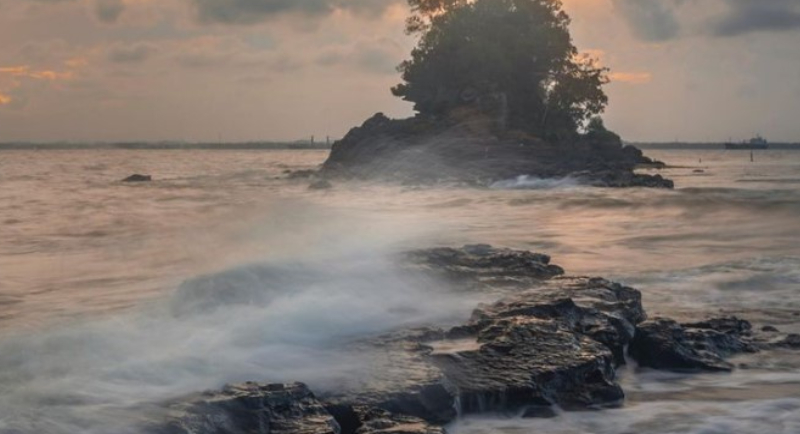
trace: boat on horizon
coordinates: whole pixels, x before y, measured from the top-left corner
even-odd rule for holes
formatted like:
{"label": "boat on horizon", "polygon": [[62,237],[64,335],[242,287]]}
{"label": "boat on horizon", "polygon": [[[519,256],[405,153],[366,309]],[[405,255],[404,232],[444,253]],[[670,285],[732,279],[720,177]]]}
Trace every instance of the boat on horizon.
{"label": "boat on horizon", "polygon": [[762,150],[769,149],[769,145],[768,141],[761,136],[757,135],[748,141],[737,143],[730,142],[724,143],[725,149],[732,150]]}

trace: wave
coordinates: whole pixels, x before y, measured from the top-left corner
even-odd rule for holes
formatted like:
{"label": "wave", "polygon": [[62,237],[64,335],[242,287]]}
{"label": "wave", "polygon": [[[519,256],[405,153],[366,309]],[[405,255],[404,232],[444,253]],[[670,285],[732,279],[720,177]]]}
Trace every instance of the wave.
{"label": "wave", "polygon": [[251,265],[186,281],[172,296],[127,315],[65,327],[42,333],[20,335],[0,342],[0,432],[41,433],[123,433],[143,415],[130,409],[194,391],[220,387],[225,383],[249,380],[274,382],[303,381],[320,390],[365,378],[371,368],[361,355],[342,350],[345,343],[355,338],[380,333],[399,327],[463,320],[480,300],[450,293],[436,282],[408,276],[393,267],[387,258],[370,255],[315,262],[278,262]]}
{"label": "wave", "polygon": [[572,188],[582,186],[581,182],[577,179],[569,177],[563,178],[538,178],[525,175],[513,179],[498,181],[491,184],[489,188],[496,189],[526,189],[530,190],[547,189],[555,189]]}
{"label": "wave", "polygon": [[561,412],[557,417],[549,419],[520,419],[476,417],[459,421],[447,430],[453,434],[485,434],[494,433],[509,434],[525,432],[588,434],[648,433],[653,434],[769,433],[774,434],[796,434],[800,429],[800,399],[793,398],[770,400],[753,400],[742,402],[706,401],[657,402],[635,404],[622,409],[597,412]]}

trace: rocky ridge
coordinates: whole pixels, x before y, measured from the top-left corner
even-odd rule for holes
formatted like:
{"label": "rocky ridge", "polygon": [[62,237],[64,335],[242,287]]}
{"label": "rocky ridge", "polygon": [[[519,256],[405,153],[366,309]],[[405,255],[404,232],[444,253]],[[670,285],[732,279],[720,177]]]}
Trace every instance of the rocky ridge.
{"label": "rocky ridge", "polygon": [[726,359],[735,354],[796,346],[797,335],[767,337],[753,330],[751,324],[734,316],[683,324],[664,318],[648,320],[639,290],[599,278],[568,277],[544,255],[475,244],[458,249],[442,248],[413,251],[400,256],[409,272],[430,273],[471,291],[495,285],[504,296],[494,303],[478,306],[467,323],[449,328],[422,328],[398,331],[352,343],[348,350],[359,351],[380,376],[365,376],[360,383],[314,394],[302,383],[268,385],[253,383],[228,386],[221,391],[202,393],[164,404],[168,408],[166,422],[142,430],[159,434],[253,433],[364,434],[443,434],[442,426],[463,414],[493,411],[520,412],[531,417],[549,417],[555,405],[565,410],[596,409],[621,405],[626,395],[616,380],[616,368],[626,362],[626,354],[642,367],[680,371],[728,371],[735,367]]}

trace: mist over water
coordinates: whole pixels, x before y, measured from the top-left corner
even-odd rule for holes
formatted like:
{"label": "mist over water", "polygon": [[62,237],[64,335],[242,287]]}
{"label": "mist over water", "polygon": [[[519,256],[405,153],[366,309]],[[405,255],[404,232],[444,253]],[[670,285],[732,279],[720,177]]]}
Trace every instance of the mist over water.
{"label": "mist over water", "polygon": [[[789,332],[800,332],[800,153],[773,151],[756,153],[756,163],[749,163],[749,152],[663,151],[647,153],[679,167],[664,172],[678,184],[675,191],[594,189],[566,180],[511,179],[488,189],[441,187],[420,189],[364,183],[336,184],[331,192],[308,191],[306,180],[287,180],[283,171],[314,168],[326,155],[316,151],[17,151],[0,153],[0,320],[0,433],[121,433],[142,415],[156,417],[150,403],[236,381],[305,381],[317,389],[334,388],[357,377],[374,374],[365,359],[345,350],[347,341],[411,325],[453,323],[464,319],[485,294],[455,294],[439,283],[400,273],[390,255],[407,248],[480,242],[547,253],[570,274],[600,275],[642,288],[648,313],[679,317],[730,313]],[[565,413],[552,420],[525,420],[504,416],[463,420],[451,428],[457,433],[502,432],[601,433],[799,432],[800,360],[790,353],[739,361],[751,367],[731,375],[661,376],[626,368],[622,382],[629,395],[625,409],[593,413]],[[155,183],[128,186],[117,181],[135,172],[153,174]]]}

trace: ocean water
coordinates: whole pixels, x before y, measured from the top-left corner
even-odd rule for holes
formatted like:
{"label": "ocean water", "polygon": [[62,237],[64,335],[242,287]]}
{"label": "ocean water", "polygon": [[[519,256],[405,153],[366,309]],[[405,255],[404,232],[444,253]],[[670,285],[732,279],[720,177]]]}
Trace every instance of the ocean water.
{"label": "ocean water", "polygon": [[[800,151],[757,151],[751,163],[749,151],[648,151],[649,155],[672,164],[662,174],[677,181],[675,191],[595,189],[571,180],[539,180],[526,177],[500,182],[485,190],[450,187],[419,188],[361,182],[336,183],[331,191],[308,190],[308,180],[286,178],[286,171],[317,167],[327,155],[321,151],[68,150],[70,151],[0,151],[0,433],[121,433],[157,413],[152,404],[168,398],[237,381],[305,381],[317,388],[329,388],[371,373],[370,360],[339,350],[343,341],[411,325],[453,323],[464,319],[487,296],[452,294],[430,282],[414,281],[394,268],[389,254],[407,248],[480,242],[547,253],[570,274],[605,276],[642,289],[648,313],[683,319],[733,313],[752,321],[756,327],[773,324],[783,332],[800,332]],[[731,374],[697,375],[664,374],[629,366],[619,373],[628,398],[624,408],[599,412],[562,413],[552,420],[524,420],[508,414],[468,417],[449,428],[454,433],[523,432],[562,433],[800,433],[800,355],[787,351],[751,355],[733,360],[743,367]],[[134,172],[154,175],[153,183],[127,184],[118,181]]]}

